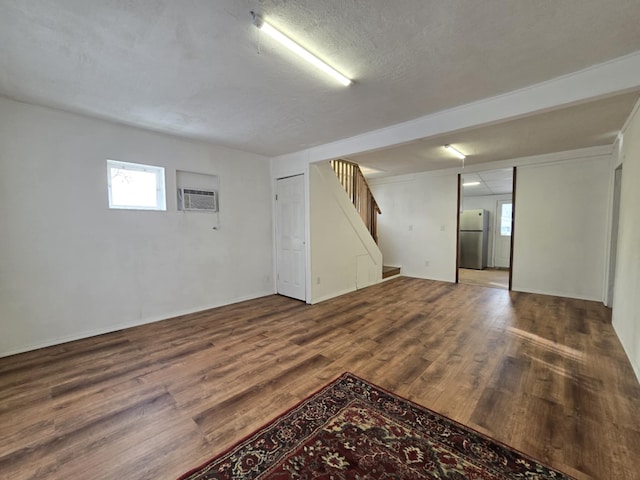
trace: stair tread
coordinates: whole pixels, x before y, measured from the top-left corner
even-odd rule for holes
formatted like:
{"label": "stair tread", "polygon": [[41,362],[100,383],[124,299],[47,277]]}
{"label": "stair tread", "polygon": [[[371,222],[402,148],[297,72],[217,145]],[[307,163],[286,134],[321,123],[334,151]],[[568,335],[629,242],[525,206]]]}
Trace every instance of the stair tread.
{"label": "stair tread", "polygon": [[383,278],[388,278],[388,277],[400,274],[401,269],[399,268],[401,267],[389,266],[383,266]]}

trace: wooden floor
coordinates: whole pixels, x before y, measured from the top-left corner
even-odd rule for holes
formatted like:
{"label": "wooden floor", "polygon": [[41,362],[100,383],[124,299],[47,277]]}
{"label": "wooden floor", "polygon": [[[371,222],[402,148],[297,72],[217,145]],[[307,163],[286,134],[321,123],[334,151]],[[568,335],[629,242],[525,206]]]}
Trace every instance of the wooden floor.
{"label": "wooden floor", "polygon": [[492,288],[499,288],[507,290],[509,287],[509,271],[502,269],[488,269],[479,270],[464,268],[458,268],[459,283],[482,286]]}
{"label": "wooden floor", "polygon": [[276,295],[50,348],[0,359],[0,479],[172,479],[216,454],[346,370],[474,428],[581,479],[640,479],[640,387],[613,331],[608,310],[598,303],[401,277],[313,306]]}

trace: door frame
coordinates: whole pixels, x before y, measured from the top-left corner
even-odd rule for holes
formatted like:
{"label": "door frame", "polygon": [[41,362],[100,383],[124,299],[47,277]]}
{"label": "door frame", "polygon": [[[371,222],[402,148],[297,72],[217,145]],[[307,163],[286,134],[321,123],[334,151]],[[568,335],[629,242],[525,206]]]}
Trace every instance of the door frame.
{"label": "door frame", "polygon": [[274,293],[278,294],[278,246],[279,242],[278,237],[278,207],[277,203],[278,181],[294,177],[302,177],[303,187],[304,215],[304,247],[302,250],[304,253],[304,271],[303,276],[304,284],[304,299],[299,299],[308,304],[310,303],[310,245],[309,238],[310,234],[309,223],[310,208],[309,201],[309,175],[305,172],[293,173],[273,177],[272,192],[272,209],[273,227],[272,231],[273,245],[273,285]]}
{"label": "door frame", "polygon": [[[513,260],[514,256],[515,218],[516,208],[516,194],[517,172],[517,166],[512,166],[512,208],[510,250],[508,284],[508,291],[512,291],[512,285],[514,264]],[[462,175],[459,173],[457,176],[457,194],[456,225],[456,249],[455,272],[455,283],[459,284],[459,248],[460,236],[459,232],[461,203],[462,199],[461,188]],[[493,244],[494,266],[495,264],[495,237]]]}
{"label": "door frame", "polygon": [[612,308],[614,299],[615,279],[617,264],[617,251],[619,231],[620,198],[623,172],[623,164],[621,163],[615,167],[613,171],[611,209],[608,256],[608,263],[606,271],[604,290],[603,292],[604,296],[603,302],[605,306]]}
{"label": "door frame", "polygon": [[511,230],[511,239],[509,265],[509,272],[508,291],[512,291],[512,287],[514,264],[513,260],[514,258],[514,249],[515,227],[516,199],[517,168],[517,166],[514,166],[512,176],[512,207]]}
{"label": "door frame", "polygon": [[459,282],[459,273],[460,265],[459,267],[460,259],[460,225],[461,201],[461,189],[462,175],[459,173],[457,176],[457,197],[456,220],[456,249],[455,272],[455,283],[458,284]]}

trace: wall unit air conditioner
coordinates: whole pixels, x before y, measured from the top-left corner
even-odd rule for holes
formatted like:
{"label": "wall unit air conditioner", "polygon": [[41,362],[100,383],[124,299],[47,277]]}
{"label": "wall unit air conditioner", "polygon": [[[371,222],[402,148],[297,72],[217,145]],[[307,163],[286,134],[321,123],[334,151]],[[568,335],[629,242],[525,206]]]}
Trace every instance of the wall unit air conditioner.
{"label": "wall unit air conditioner", "polygon": [[216,190],[206,190],[183,188],[178,188],[178,209],[185,211],[199,211],[218,212],[218,195]]}

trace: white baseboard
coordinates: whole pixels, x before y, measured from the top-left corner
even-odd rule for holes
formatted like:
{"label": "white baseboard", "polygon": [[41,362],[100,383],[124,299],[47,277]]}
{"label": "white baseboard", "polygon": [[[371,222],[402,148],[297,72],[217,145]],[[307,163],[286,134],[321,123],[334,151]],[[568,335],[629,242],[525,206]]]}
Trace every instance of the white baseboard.
{"label": "white baseboard", "polygon": [[634,361],[631,353],[627,348],[625,344],[622,340],[622,338],[616,327],[616,323],[613,321],[612,325],[619,341],[622,346],[625,353],[630,363],[638,381],[640,384],[640,367]]}
{"label": "white baseboard", "polygon": [[386,279],[380,278],[375,281],[369,283],[365,285],[362,285],[358,287],[352,287],[320,297],[311,301],[310,304],[315,304],[350,293],[355,291],[364,289],[382,282],[389,280],[398,276],[398,275],[393,277],[389,277]]}
{"label": "white baseboard", "polygon": [[356,286],[336,292],[314,299],[309,303],[311,304],[315,304],[334,298],[353,292],[357,290]]}
{"label": "white baseboard", "polygon": [[431,280],[440,282],[451,283],[455,283],[455,277],[452,279],[430,276],[419,274],[415,274],[412,272],[401,273],[401,275],[404,276],[411,278],[415,278],[427,280]]}
{"label": "white baseboard", "polygon": [[186,310],[173,312],[154,317],[118,323],[102,328],[89,330],[76,334],[52,338],[42,342],[24,345],[8,351],[0,352],[0,358],[61,344],[69,342],[88,338],[125,329],[152,323],[207,310],[267,296],[275,294],[273,291],[269,291],[247,296],[235,298],[227,301]]}
{"label": "white baseboard", "polygon": [[400,273],[386,278],[382,278],[378,283],[385,282],[395,279],[399,277],[405,276],[404,274]]}
{"label": "white baseboard", "polygon": [[517,292],[538,294],[545,295],[567,298],[571,298],[581,300],[601,302],[602,304],[602,298],[576,294],[570,292],[566,292],[541,290],[524,288],[519,288],[515,286],[512,286],[512,291]]}

